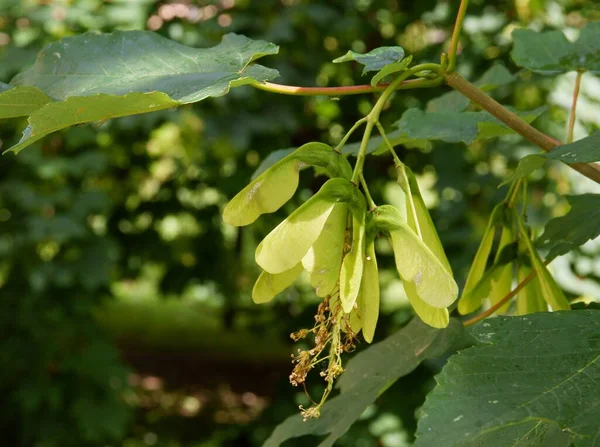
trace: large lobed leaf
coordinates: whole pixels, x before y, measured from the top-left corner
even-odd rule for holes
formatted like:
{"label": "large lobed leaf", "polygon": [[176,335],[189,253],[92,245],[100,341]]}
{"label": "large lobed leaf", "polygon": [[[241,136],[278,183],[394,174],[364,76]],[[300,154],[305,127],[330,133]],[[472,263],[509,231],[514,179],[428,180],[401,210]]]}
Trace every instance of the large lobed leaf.
{"label": "large lobed leaf", "polygon": [[525,317],[500,317],[483,321],[470,331],[479,344],[452,357],[437,378],[438,385],[429,395],[422,409],[422,416],[418,425],[416,447],[486,446],[594,446],[600,437],[600,386],[600,311],[592,310],[532,314]]}
{"label": "large lobed leaf", "polygon": [[511,55],[516,64],[530,70],[545,74],[555,74],[578,70],[582,70],[594,72],[600,72],[600,22],[589,22],[582,30],[579,39],[575,42],[569,42],[561,31],[538,32],[526,29],[518,29],[513,32],[514,45]]}
{"label": "large lobed leaf", "polygon": [[276,428],[263,447],[276,447],[290,439],[307,435],[329,435],[320,443],[318,447],[331,447],[376,399],[380,393],[398,379],[410,373],[425,359],[440,356],[450,348],[462,334],[462,326],[457,320],[452,320],[446,329],[434,329],[414,317],[408,325],[393,335],[361,352],[350,360],[338,383],[341,393],[327,402],[321,409],[320,419],[309,419],[304,423],[300,414],[288,418]]}
{"label": "large lobed leaf", "polygon": [[[277,71],[252,63],[261,56],[278,53],[278,46],[267,42],[252,40],[236,34],[225,35],[221,43],[212,48],[204,49],[191,48],[147,31],[118,31],[110,34],[84,34],[49,44],[41,51],[34,65],[28,70],[16,76],[10,83],[19,89],[35,87],[55,101],[46,105],[41,104],[29,118],[29,124],[21,140],[12,150],[17,152],[33,142],[54,131],[77,124],[154,111],[227,94],[230,88],[255,82],[263,82],[278,76]],[[10,89],[0,96],[10,94]]]}

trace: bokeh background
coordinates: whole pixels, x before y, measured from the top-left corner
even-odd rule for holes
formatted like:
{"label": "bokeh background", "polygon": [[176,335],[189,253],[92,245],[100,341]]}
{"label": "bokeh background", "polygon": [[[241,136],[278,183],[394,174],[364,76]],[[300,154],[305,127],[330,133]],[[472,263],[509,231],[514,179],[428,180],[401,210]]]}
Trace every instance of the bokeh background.
{"label": "bokeh background", "polygon": [[[311,326],[318,301],[304,282],[281,294],[271,305],[256,306],[249,294],[258,272],[252,257],[256,244],[283,217],[320,187],[325,178],[303,172],[299,192],[282,210],[240,230],[225,225],[219,215],[225,203],[246,184],[257,167],[272,151],[314,141],[336,144],[351,125],[368,111],[374,95],[337,98],[280,96],[242,86],[225,96],[175,110],[130,117],[56,133],[18,155],[0,157],[0,431],[3,445],[31,447],[204,447],[261,445],[276,424],[309,402],[303,391],[289,386],[291,331]],[[310,86],[331,86],[367,83],[356,65],[330,63],[349,49],[364,51],[383,45],[401,45],[419,62],[436,61],[449,39],[458,1],[318,0],[187,0],[159,2],[148,0],[0,0],[0,81],[8,82],[15,73],[30,65],[43,44],[76,33],[146,28],[193,47],[215,46],[224,33],[234,32],[280,44],[280,54],[260,62],[281,71],[280,83]],[[459,283],[463,281],[492,207],[506,192],[497,187],[520,157],[535,150],[516,135],[470,145],[437,144],[421,148],[399,148],[400,157],[416,172]],[[518,82],[495,91],[497,99],[523,110],[549,103],[549,109],[535,124],[558,138],[564,138],[575,75],[546,78],[518,71],[509,58],[511,30],[519,26],[564,30],[572,38],[586,21],[600,19],[598,2],[581,0],[473,0],[465,21],[459,71],[472,79],[499,61],[518,74]],[[339,446],[410,446],[416,424],[415,416],[445,359],[425,364],[393,386],[339,442]],[[566,212],[565,194],[599,191],[590,181],[556,165],[535,173],[530,188],[529,218],[538,233],[548,218]],[[570,296],[585,299],[600,296],[600,244],[596,241],[552,263],[553,272]],[[401,327],[412,315],[394,268],[388,245],[379,244],[382,288],[382,314],[375,338],[380,340]],[[600,79],[584,75],[575,136],[583,137],[600,126]],[[389,156],[369,157],[365,172],[376,201],[394,203],[398,190]],[[421,107],[448,88],[399,92],[382,119],[389,127],[407,107]],[[25,125],[24,119],[0,122],[0,145],[5,149],[17,140]],[[308,389],[316,398],[323,386],[316,374]],[[288,445],[315,446],[315,439],[301,438]]]}

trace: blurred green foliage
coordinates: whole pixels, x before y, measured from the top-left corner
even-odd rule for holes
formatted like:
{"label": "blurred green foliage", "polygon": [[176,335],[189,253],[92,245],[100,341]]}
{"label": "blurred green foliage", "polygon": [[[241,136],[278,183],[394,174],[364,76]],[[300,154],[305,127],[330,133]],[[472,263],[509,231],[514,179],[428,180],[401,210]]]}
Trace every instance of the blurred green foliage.
{"label": "blurred green foliage", "polygon": [[[369,111],[370,95],[337,99],[285,97],[242,87],[223,97],[178,109],[83,126],[53,134],[17,156],[7,155],[0,162],[0,426],[7,446],[259,446],[276,424],[308,400],[286,383],[291,349],[288,333],[311,324],[316,299],[303,284],[285,293],[272,306],[251,305],[250,290],[258,272],[253,260],[255,244],[287,213],[323,184],[323,178],[303,175],[300,193],[280,211],[241,231],[223,225],[219,211],[248,181],[256,168],[272,151],[314,141],[336,144],[356,120]],[[350,50],[361,52],[380,46],[400,45],[419,62],[435,61],[448,41],[458,2],[369,0],[335,2],[298,0],[241,0],[158,2],[150,0],[0,0],[0,81],[4,82],[32,62],[43,43],[83,32],[147,28],[190,46],[214,46],[225,32],[235,32],[281,45],[280,54],[263,62],[279,71],[285,84],[330,86],[366,83],[357,65],[330,62]],[[469,145],[437,143],[419,148],[400,147],[399,155],[417,175],[459,283],[463,281],[492,207],[505,193],[496,188],[519,158],[533,149],[515,135]],[[565,29],[571,34],[586,21],[600,18],[597,2],[580,0],[472,1],[465,23],[458,71],[474,79],[497,61],[516,71],[508,57],[511,30],[516,26]],[[408,446],[416,427],[415,412],[424,399],[443,360],[430,361],[392,387],[339,442],[346,446]],[[537,123],[555,136],[562,136],[573,82],[569,74],[554,80],[519,72],[517,83],[494,91],[495,98],[523,110],[550,103],[550,109]],[[564,193],[591,191],[590,183],[554,167],[530,185],[530,221],[539,227],[554,212],[565,208]],[[381,339],[405,323],[411,314],[393,267],[390,247],[381,244],[382,318],[375,338]],[[581,287],[567,288],[573,296],[597,294],[600,275],[597,244],[562,260],[557,278],[566,285],[574,274],[586,277]],[[370,157],[364,169],[376,201],[393,202],[398,189],[388,156]],[[381,118],[388,129],[407,107],[421,107],[448,88],[400,92]],[[600,101],[592,79],[584,79],[577,134],[583,135],[600,126],[597,118]],[[0,142],[3,149],[17,142],[25,120],[13,120],[0,126]],[[312,439],[299,439],[292,445],[315,445]]]}

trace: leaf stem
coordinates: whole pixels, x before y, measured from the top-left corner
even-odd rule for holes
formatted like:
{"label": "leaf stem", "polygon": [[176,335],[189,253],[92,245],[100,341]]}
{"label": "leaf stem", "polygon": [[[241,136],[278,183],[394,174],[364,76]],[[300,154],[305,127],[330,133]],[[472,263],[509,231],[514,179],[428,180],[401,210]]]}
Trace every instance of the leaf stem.
{"label": "leaf stem", "polygon": [[[469,326],[474,324],[480,321],[493,314],[497,310],[505,304],[524,288],[536,275],[536,271],[534,270],[517,285],[514,290],[510,292],[498,302],[485,311],[478,315],[467,320],[462,321],[464,326]],[[554,258],[554,257],[544,260],[544,265],[548,265]]]}
{"label": "leaf stem", "polygon": [[[253,87],[265,91],[281,94],[297,96],[315,96],[319,95],[332,96],[343,96],[368,93],[379,92],[383,91],[388,88],[390,84],[386,83],[380,84],[374,87],[370,85],[340,86],[338,87],[307,87],[279,84],[267,82],[263,83],[254,83],[248,84]],[[396,90],[423,88],[439,85],[442,81],[437,77],[436,79],[413,79],[403,81],[400,85],[396,86]]]}
{"label": "leaf stem", "polygon": [[513,185],[509,191],[505,200],[507,204],[508,208],[512,208],[516,199],[522,183],[523,178],[518,178],[513,184]]}
{"label": "leaf stem", "polygon": [[448,65],[446,69],[447,73],[453,72],[456,66],[456,57],[462,26],[468,5],[468,0],[461,0],[454,27],[449,51],[448,56]]}
{"label": "leaf stem", "polygon": [[[563,143],[539,131],[521,119],[515,114],[507,109],[481,90],[455,72],[450,73],[442,73],[447,84],[467,97],[480,107],[488,112],[531,142],[545,151],[549,152]],[[600,165],[593,163],[576,163],[567,165],[579,172],[597,183],[600,183]]]}
{"label": "leaf stem", "polygon": [[536,272],[532,271],[529,275],[520,282],[515,289],[510,292],[504,297],[494,305],[485,311],[478,315],[470,319],[462,321],[464,326],[469,326],[474,324],[480,321],[493,314],[497,310],[505,304],[511,299],[520,291],[536,276]]}
{"label": "leaf stem", "polygon": [[355,130],[359,127],[365,122],[367,121],[367,117],[362,117],[364,118],[359,119],[348,131],[342,139],[335,148],[334,150],[335,150],[339,152],[346,143],[349,138]]}
{"label": "leaf stem", "polygon": [[377,206],[373,200],[363,175],[361,173],[360,178],[360,182],[362,186],[364,192],[369,206],[369,211],[372,211],[377,208]]}
{"label": "leaf stem", "polygon": [[[364,134],[360,146],[352,178],[353,183],[358,184],[359,177],[362,173],[368,145],[368,141],[370,137],[374,126],[379,120],[380,113],[387,102],[396,89],[408,78],[416,73],[424,71],[431,71],[439,74],[442,69],[441,65],[434,63],[427,63],[414,66],[410,69],[403,72],[395,79],[391,82],[377,101],[367,116],[366,115],[367,122]],[[442,76],[437,77],[439,78],[422,80],[424,82],[436,84]]]}
{"label": "leaf stem", "polygon": [[397,165],[401,164],[401,160],[400,160],[387,136],[383,127],[379,121],[376,121],[376,126],[386,145],[388,149],[391,153],[394,159],[396,165]]}
{"label": "leaf stem", "polygon": [[577,75],[575,81],[575,85],[573,94],[572,107],[571,107],[569,123],[568,128],[568,134],[567,143],[572,143],[574,136],[574,128],[576,117],[576,110],[578,98],[579,95],[582,76],[584,72],[583,70],[578,70]]}

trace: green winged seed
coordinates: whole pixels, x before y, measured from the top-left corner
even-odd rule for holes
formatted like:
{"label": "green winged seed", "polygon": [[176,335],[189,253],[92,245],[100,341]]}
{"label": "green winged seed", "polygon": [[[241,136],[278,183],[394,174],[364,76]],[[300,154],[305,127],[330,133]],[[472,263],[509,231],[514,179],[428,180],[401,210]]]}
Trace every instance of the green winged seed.
{"label": "green winged seed", "polygon": [[379,313],[380,292],[378,271],[373,240],[367,246],[365,253],[362,281],[361,281],[359,293],[356,301],[357,307],[351,312],[351,326],[354,332],[358,332],[355,328],[362,328],[364,340],[371,344],[373,339]]}
{"label": "green winged seed", "polygon": [[519,230],[523,240],[527,247],[532,266],[538,280],[542,296],[547,303],[551,307],[553,311],[564,310],[569,310],[570,306],[563,292],[558,285],[547,268],[541,260],[522,222],[519,220]]}
{"label": "green winged seed", "polygon": [[292,268],[304,258],[311,246],[315,243],[324,227],[327,220],[333,209],[335,204],[342,202],[350,202],[355,199],[357,189],[350,181],[337,178],[328,180],[317,193],[292,213],[264,238],[257,248],[255,254],[256,262],[266,271],[273,274],[281,273]]}
{"label": "green winged seed", "polygon": [[409,301],[415,312],[423,322],[435,328],[444,328],[448,326],[449,322],[449,313],[447,308],[439,308],[431,306],[421,299],[418,296],[415,284],[410,282],[404,282],[403,284],[405,292],[409,300]]}
{"label": "green winged seed", "polygon": [[244,226],[252,223],[262,214],[274,212],[286,203],[293,195],[298,187],[301,162],[295,158],[286,157],[254,180],[235,196],[226,206],[223,213],[223,218],[226,223],[236,226]]}
{"label": "green winged seed", "polygon": [[309,165],[323,167],[331,177],[351,178],[352,170],[347,160],[340,154],[336,152],[328,145],[321,143],[314,142],[305,144],[273,165],[256,178],[231,200],[224,210],[223,218],[226,223],[236,226],[243,226],[253,223],[260,215],[276,211],[292,197],[298,186],[300,169]]}
{"label": "green winged seed", "polygon": [[458,310],[460,314],[465,315],[475,311],[482,305],[482,297],[472,293],[476,286],[483,277],[494,240],[496,223],[502,219],[505,207],[504,203],[500,203],[493,209],[481,242],[479,246],[467,277],[463,292],[458,304]]}
{"label": "green winged seed", "polygon": [[322,297],[330,295],[336,286],[339,278],[344,246],[348,212],[348,207],[346,203],[337,203],[334,207],[326,222],[321,234],[302,259],[302,263],[305,269],[310,275],[310,283],[315,288],[317,296]]}
{"label": "green winged seed", "polygon": [[398,182],[404,189],[406,196],[407,221],[409,225],[443,264],[447,270],[451,273],[451,268],[440,240],[428,210],[420,192],[416,178],[411,170],[405,164],[397,166],[398,174]]}
{"label": "green winged seed", "polygon": [[351,250],[347,253],[342,262],[340,277],[340,298],[344,312],[349,314],[353,309],[359,292],[363,274],[365,246],[365,218],[363,213],[362,218],[353,215],[352,224],[352,235]]}
{"label": "green winged seed", "polygon": [[[513,275],[513,262],[508,262],[499,269],[496,277],[492,279],[492,283],[489,297],[491,305],[494,305],[504,298],[511,290]],[[497,263],[503,249],[514,242],[514,238],[512,228],[505,226],[503,226],[502,232],[495,260]],[[503,314],[507,312],[510,302],[507,302],[496,311],[497,314]]]}
{"label": "green winged seed", "polygon": [[252,298],[255,303],[260,304],[269,302],[278,294],[287,288],[296,280],[303,270],[302,264],[300,262],[290,270],[277,274],[273,274],[263,271],[259,276],[254,286],[252,293]]}
{"label": "green winged seed", "polygon": [[400,211],[390,205],[382,205],[377,210],[377,214],[374,218],[374,225],[382,231],[387,231],[391,238],[397,269],[403,281],[415,283],[417,296],[431,306],[439,308],[447,307],[455,301],[458,295],[458,287],[452,275],[435,255],[411,228],[403,221]]}
{"label": "green winged seed", "polygon": [[[540,288],[539,281],[536,275],[519,293],[517,299],[517,311],[518,315],[525,315],[531,313],[548,311],[548,306],[544,300]],[[530,266],[520,265],[518,269],[518,281],[521,282],[533,272],[532,268]]]}

